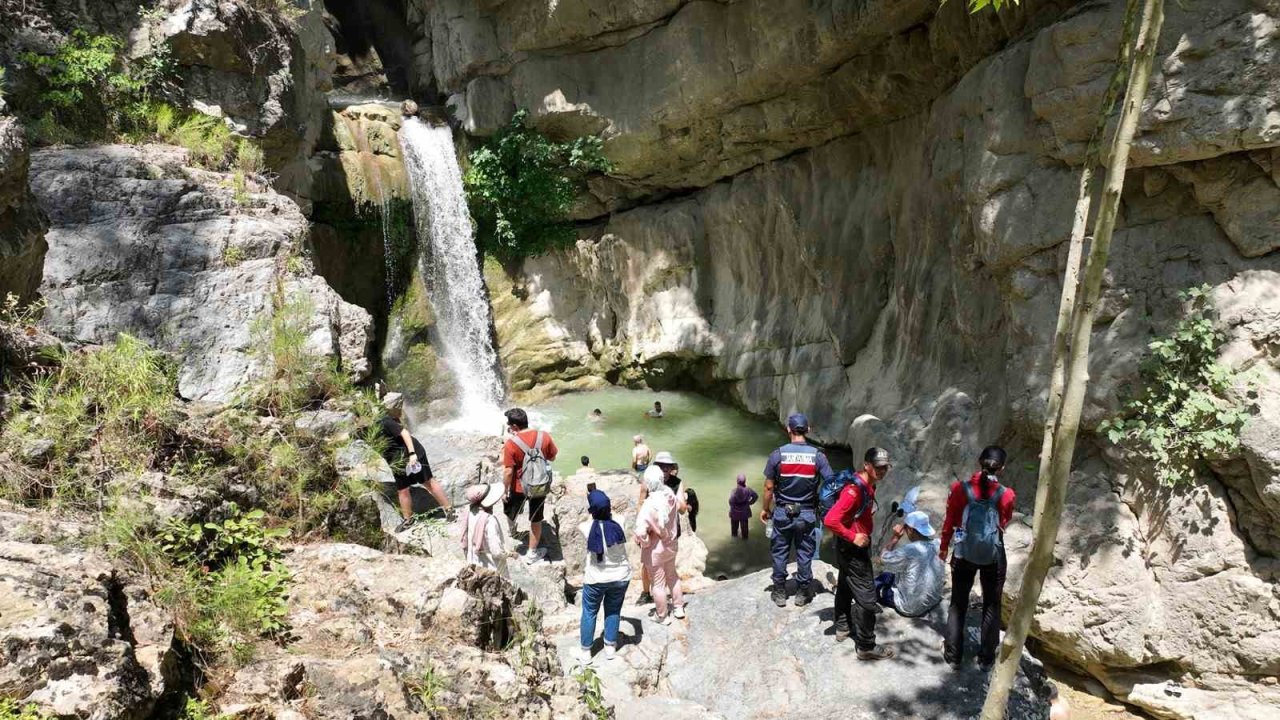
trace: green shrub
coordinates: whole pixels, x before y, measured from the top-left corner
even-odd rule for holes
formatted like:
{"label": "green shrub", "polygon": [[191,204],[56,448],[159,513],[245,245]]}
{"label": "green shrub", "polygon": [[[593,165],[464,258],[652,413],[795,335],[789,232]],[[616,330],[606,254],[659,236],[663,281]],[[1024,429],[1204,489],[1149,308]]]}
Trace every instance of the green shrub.
{"label": "green shrub", "polygon": [[261,175],[265,169],[265,162],[263,150],[255,143],[246,139],[240,139],[237,143],[234,167],[247,175]]}
{"label": "green shrub", "polygon": [[440,695],[448,688],[447,679],[432,665],[427,665],[424,669],[410,678],[405,684],[409,695],[416,700],[419,706],[418,710],[433,716],[444,711],[446,707],[442,704]]}
{"label": "green shrub", "polygon": [[212,710],[207,702],[196,698],[187,698],[181,713],[178,717],[178,720],[217,720],[223,716],[216,713]]}
{"label": "green shrub", "polygon": [[213,170],[225,169],[236,145],[229,128],[223,119],[199,113],[192,113],[173,130],[168,139],[175,144],[184,147],[188,152],[188,159],[194,165]]}
{"label": "green shrub", "polygon": [[19,704],[17,700],[6,697],[0,696],[0,720],[47,720],[48,716],[43,713],[35,703]]}
{"label": "green shrub", "polygon": [[469,167],[463,179],[471,214],[476,224],[478,245],[486,252],[505,260],[536,256],[571,243],[575,236],[574,226],[566,219],[577,196],[585,187],[585,176],[591,172],[609,172],[610,166],[602,152],[602,141],[596,137],[585,137],[566,142],[555,142],[527,125],[528,113],[523,110],[517,112],[509,124],[469,156]]}
{"label": "green shrub", "polygon": [[124,43],[111,35],[95,35],[78,28],[50,55],[31,52],[23,53],[18,60],[36,77],[38,90],[19,112],[29,118],[40,118],[33,123],[33,134],[37,142],[55,142],[101,140],[147,128],[155,99],[168,93],[172,65],[167,46],[161,46],[155,53],[138,58],[129,58],[122,51]]}
{"label": "green shrub", "polygon": [[587,709],[590,716],[594,720],[607,720],[613,717],[613,711],[604,701],[600,678],[594,669],[588,666],[582,668],[574,674],[574,678],[580,685],[580,696]]}
{"label": "green shrub", "polygon": [[25,406],[0,433],[0,447],[19,457],[27,456],[31,447],[52,444],[46,452],[40,453],[39,468],[46,479],[39,487],[17,488],[22,499],[53,498],[78,504],[100,499],[101,481],[118,471],[137,473],[155,467],[177,421],[175,368],[168,358],[134,337],[121,334],[113,345],[68,355],[60,367],[36,376],[24,389]]}
{"label": "green shrub", "polygon": [[1240,394],[1253,395],[1250,378],[1218,363],[1218,352],[1226,338],[1211,317],[1210,285],[1183,292],[1182,297],[1190,306],[1189,314],[1179,321],[1171,334],[1148,343],[1151,353],[1141,367],[1142,389],[1126,404],[1120,414],[1101,423],[1098,429],[1113,443],[1118,444],[1150,464],[1155,476],[1163,485],[1174,486],[1189,483],[1202,471],[1205,460],[1224,458],[1239,447],[1241,431],[1250,414],[1250,407]]}

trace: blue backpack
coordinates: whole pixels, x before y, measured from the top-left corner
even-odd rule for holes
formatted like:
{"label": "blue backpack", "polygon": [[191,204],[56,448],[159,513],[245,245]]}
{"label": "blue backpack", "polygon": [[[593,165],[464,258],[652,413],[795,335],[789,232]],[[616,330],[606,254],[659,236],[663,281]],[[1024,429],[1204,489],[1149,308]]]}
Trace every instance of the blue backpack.
{"label": "blue backpack", "polygon": [[855,483],[859,488],[861,497],[859,506],[854,516],[856,520],[866,509],[870,492],[864,481],[850,470],[842,470],[830,480],[823,483],[819,490],[818,502],[819,518],[819,524],[830,509],[837,501],[844,488],[851,483]]}
{"label": "blue backpack", "polygon": [[999,501],[1006,489],[999,485],[989,498],[980,498],[974,493],[971,483],[963,482],[968,501],[964,510],[961,526],[962,532],[956,544],[956,556],[976,565],[990,565],[997,562],[999,550],[1003,543],[1002,535],[999,525]]}

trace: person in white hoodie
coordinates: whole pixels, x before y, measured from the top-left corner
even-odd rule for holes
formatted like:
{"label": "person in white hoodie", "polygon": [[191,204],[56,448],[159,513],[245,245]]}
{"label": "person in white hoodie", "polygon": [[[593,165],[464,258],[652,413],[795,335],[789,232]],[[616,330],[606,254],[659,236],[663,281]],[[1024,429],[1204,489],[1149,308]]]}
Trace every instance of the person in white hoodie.
{"label": "person in white hoodie", "polygon": [[506,560],[503,533],[500,522],[493,514],[493,508],[503,497],[505,490],[501,483],[470,485],[466,490],[468,505],[465,511],[459,514],[456,531],[468,563],[497,570],[501,574],[506,575]]}
{"label": "person in white hoodie", "polygon": [[631,570],[627,556],[626,535],[620,524],[612,518],[611,501],[605,493],[599,490],[591,490],[588,494],[588,508],[592,519],[582,522],[579,528],[588,542],[581,599],[580,646],[578,660],[583,664],[590,664],[592,660],[591,650],[594,640],[598,614],[602,606],[604,611],[603,641],[605,659],[612,659],[616,654],[621,610],[631,575]]}

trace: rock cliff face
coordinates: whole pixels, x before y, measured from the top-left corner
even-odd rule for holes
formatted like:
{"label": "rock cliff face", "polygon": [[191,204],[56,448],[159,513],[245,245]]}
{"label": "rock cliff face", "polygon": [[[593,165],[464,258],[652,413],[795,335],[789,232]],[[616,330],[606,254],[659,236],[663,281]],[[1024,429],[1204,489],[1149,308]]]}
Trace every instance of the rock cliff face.
{"label": "rock cliff face", "polygon": [[[42,275],[42,268],[47,245],[44,238],[47,221],[31,194],[28,185],[28,149],[22,126],[15,118],[0,116],[0,297],[10,292],[23,300],[30,300],[38,289]],[[0,99],[0,113],[4,109]]]}
{"label": "rock cliff face", "polygon": [[49,302],[44,322],[58,337],[79,342],[106,343],[121,331],[133,334],[180,357],[179,390],[185,398],[221,402],[231,399],[243,383],[262,372],[261,333],[255,338],[254,325],[271,316],[275,305],[301,308],[296,322],[307,332],[307,349],[336,358],[354,379],[369,374],[372,320],[366,311],[341,299],[310,267],[303,254],[308,225],[294,202],[264,187],[236,199],[230,176],[186,167],[184,150],[165,146],[104,146],[81,149],[49,149],[34,153],[31,187],[51,220],[43,293]]}
{"label": "rock cliff face", "polygon": [[[807,410],[821,439],[860,448],[879,441],[900,457],[888,493],[922,482],[926,504],[940,509],[948,480],[970,467],[979,447],[999,438],[1020,458],[1008,477],[1029,509],[1047,376],[1048,354],[1078,164],[1115,51],[1122,2],[1031,2],[1012,14],[968,19],[956,2],[939,11],[933,2],[804,3],[796,2],[647,2],[599,13],[573,0],[483,3],[456,0],[415,5],[438,85],[468,112],[466,128],[479,133],[498,124],[512,106],[528,106],[549,133],[602,132],[620,177],[596,183],[581,216],[593,218],[575,249],[531,261],[508,283],[490,281],[513,388],[597,379],[711,386],[752,411],[781,418],[794,408]],[[1046,650],[1096,675],[1118,696],[1165,717],[1201,717],[1217,712],[1262,718],[1280,699],[1280,595],[1277,590],[1277,389],[1274,343],[1280,268],[1276,232],[1280,209],[1280,119],[1275,78],[1279,8],[1248,0],[1170,7],[1125,193],[1104,303],[1095,328],[1086,428],[1114,412],[1152,336],[1165,331],[1182,311],[1177,292],[1207,282],[1233,339],[1225,357],[1263,377],[1258,413],[1245,432],[1243,452],[1192,491],[1162,491],[1103,442],[1084,439],[1055,570],[1034,633]]]}

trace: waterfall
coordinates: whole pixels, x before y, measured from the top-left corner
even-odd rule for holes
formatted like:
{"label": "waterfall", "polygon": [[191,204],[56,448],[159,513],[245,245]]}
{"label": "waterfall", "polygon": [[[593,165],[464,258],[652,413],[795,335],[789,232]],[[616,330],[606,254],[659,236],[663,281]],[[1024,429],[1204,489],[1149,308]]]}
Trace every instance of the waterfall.
{"label": "waterfall", "polygon": [[448,425],[490,431],[500,428],[501,406],[505,394],[490,333],[490,307],[478,264],[472,227],[450,128],[431,126],[414,117],[405,121],[399,133],[413,204],[419,247],[419,264],[428,295],[437,315],[437,332],[443,346],[437,348],[456,381],[457,418]]}

